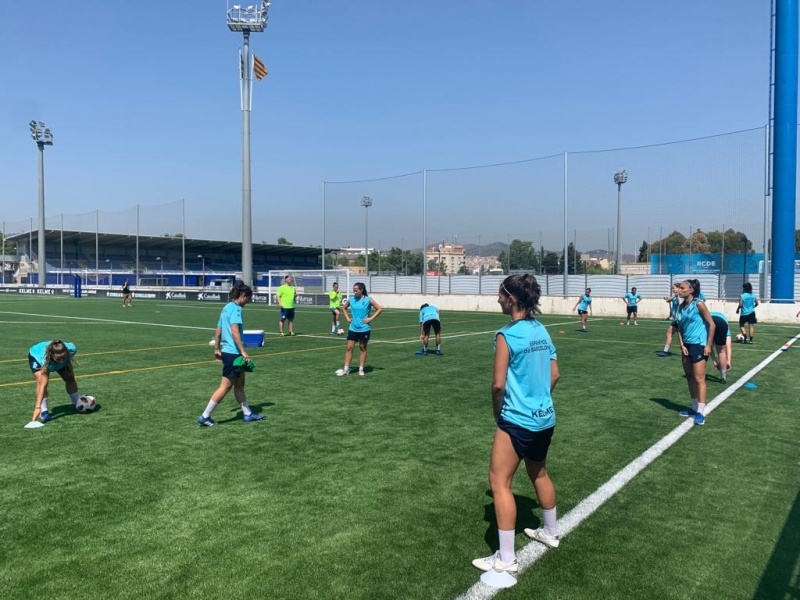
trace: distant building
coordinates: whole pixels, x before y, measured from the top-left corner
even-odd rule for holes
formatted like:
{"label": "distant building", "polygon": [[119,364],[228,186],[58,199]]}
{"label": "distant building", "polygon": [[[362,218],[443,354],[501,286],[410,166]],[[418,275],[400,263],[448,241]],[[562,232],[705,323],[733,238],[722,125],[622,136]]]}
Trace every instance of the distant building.
{"label": "distant building", "polygon": [[451,243],[442,243],[437,246],[429,247],[427,251],[428,261],[432,260],[443,265],[445,274],[458,274],[462,267],[466,267],[466,251],[464,246]]}

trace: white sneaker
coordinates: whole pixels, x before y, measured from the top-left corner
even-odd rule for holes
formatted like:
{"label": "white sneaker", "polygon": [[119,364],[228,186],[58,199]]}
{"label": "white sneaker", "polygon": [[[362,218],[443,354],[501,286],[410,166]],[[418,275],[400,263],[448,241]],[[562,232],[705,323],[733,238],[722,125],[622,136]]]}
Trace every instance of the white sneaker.
{"label": "white sneaker", "polygon": [[557,548],[560,543],[559,536],[552,536],[546,533],[543,528],[539,528],[535,529],[525,528],[524,533],[529,537],[551,548]]}
{"label": "white sneaker", "polygon": [[365,374],[364,370],[360,369],[359,368],[358,375],[364,378]]}
{"label": "white sneaker", "polygon": [[488,557],[476,559],[472,561],[473,566],[483,571],[491,571],[515,573],[518,572],[518,562],[516,558],[511,563],[506,563],[502,561],[499,550],[495,554]]}
{"label": "white sneaker", "polygon": [[341,368],[343,369],[338,369],[335,373],[336,375],[340,377],[345,376],[349,374],[349,369],[345,369]]}
{"label": "white sneaker", "polygon": [[638,321],[634,321],[634,325],[637,326],[638,326]]}

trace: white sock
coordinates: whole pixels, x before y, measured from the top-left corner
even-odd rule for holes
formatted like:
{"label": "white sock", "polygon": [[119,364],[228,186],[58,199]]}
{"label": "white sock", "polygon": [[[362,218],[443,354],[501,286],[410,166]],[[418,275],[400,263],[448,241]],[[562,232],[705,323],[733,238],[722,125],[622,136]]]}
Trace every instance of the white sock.
{"label": "white sock", "polygon": [[77,392],[69,394],[70,399],[73,406],[76,406],[78,401],[80,398],[80,392]]}
{"label": "white sock", "polygon": [[720,372],[722,380],[723,379],[727,378],[726,377],[727,370],[724,368],[720,368]]}
{"label": "white sock", "polygon": [[706,403],[698,403],[697,407],[697,411],[699,414],[704,415],[706,406]]}
{"label": "white sock", "polygon": [[244,416],[249,416],[252,412],[246,400],[242,402],[239,405],[243,412]]}
{"label": "white sock", "polygon": [[670,345],[665,345],[663,351],[664,352],[668,352],[670,347]]}
{"label": "white sock", "polygon": [[542,509],[542,512],[544,525],[543,527],[545,532],[549,535],[554,536],[558,536],[557,523],[557,511],[555,507],[551,509]]}
{"label": "white sock", "polygon": [[205,410],[201,415],[205,418],[210,418],[211,414],[216,408],[218,405],[218,403],[212,400],[210,400]]}
{"label": "white sock", "polygon": [[698,411],[698,399],[693,398],[692,401],[692,410],[696,412]]}
{"label": "white sock", "polygon": [[40,408],[41,412],[48,412],[48,398],[44,397],[42,400]]}
{"label": "white sock", "polygon": [[364,372],[364,368],[363,366],[359,366],[359,372],[362,373]]}
{"label": "white sock", "polygon": [[506,563],[512,563],[515,559],[515,530],[498,530],[498,532],[500,551],[501,560]]}
{"label": "white sock", "polygon": [[441,349],[441,345],[439,344],[438,343],[436,347],[437,351]]}

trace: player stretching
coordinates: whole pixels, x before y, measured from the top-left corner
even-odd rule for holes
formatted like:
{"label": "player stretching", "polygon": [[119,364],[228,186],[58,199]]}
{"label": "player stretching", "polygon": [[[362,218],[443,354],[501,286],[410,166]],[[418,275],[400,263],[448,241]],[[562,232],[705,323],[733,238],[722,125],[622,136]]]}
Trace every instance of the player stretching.
{"label": "player stretching", "polygon": [[439,309],[435,306],[426,303],[420,306],[419,318],[420,328],[420,337],[423,347],[421,352],[424,356],[428,354],[428,348],[430,331],[433,327],[436,345],[435,355],[442,355],[441,346],[441,323]]}

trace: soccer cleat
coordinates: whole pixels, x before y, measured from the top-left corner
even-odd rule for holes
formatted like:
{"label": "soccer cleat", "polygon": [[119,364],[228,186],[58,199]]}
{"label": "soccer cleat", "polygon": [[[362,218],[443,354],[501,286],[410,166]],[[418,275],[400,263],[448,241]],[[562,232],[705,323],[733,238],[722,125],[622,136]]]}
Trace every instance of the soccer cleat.
{"label": "soccer cleat", "polygon": [[364,377],[365,375],[365,373],[363,369],[359,369],[358,374],[360,377]]}
{"label": "soccer cleat", "polygon": [[426,355],[428,354],[428,350],[427,348],[423,348],[422,351],[422,355]]}
{"label": "soccer cleat", "polygon": [[721,383],[726,384],[727,382],[727,380],[725,376],[722,376],[720,377]]}
{"label": "soccer cleat", "polygon": [[637,326],[638,326],[638,321],[634,321],[634,325]]}
{"label": "soccer cleat", "polygon": [[51,420],[52,418],[51,414],[47,411],[45,411],[40,414],[40,419],[42,423],[45,423]]}
{"label": "soccer cleat", "polygon": [[628,320],[626,323],[626,326],[629,326],[630,324],[630,323]]}
{"label": "soccer cleat", "polygon": [[214,420],[209,417],[204,417],[201,415],[197,420],[198,424],[202,427],[209,427],[216,426],[217,424]]}
{"label": "soccer cleat", "polygon": [[560,540],[558,536],[551,536],[542,528],[533,529],[525,528],[524,533],[529,537],[551,548],[556,548],[560,545]]}
{"label": "soccer cleat", "polygon": [[691,409],[685,409],[687,410],[680,411],[679,415],[683,417],[693,417],[697,415],[698,414],[695,410]]}
{"label": "soccer cleat", "polygon": [[587,331],[587,329],[585,328],[581,328],[581,330],[579,330],[583,333],[586,333]]}
{"label": "soccer cleat", "polygon": [[493,570],[499,572],[518,573],[518,562],[515,558],[512,562],[508,563],[503,562],[499,551],[488,557],[476,559],[472,561],[473,566],[483,571],[489,571]]}
{"label": "soccer cleat", "polygon": [[295,336],[295,333],[294,332],[290,332],[289,335],[291,336]]}
{"label": "soccer cleat", "polygon": [[347,376],[349,373],[349,369],[337,369],[335,373],[338,377]]}
{"label": "soccer cleat", "polygon": [[282,332],[281,332],[278,334],[282,337],[283,337],[286,335]]}
{"label": "soccer cleat", "polygon": [[665,357],[669,355],[669,352],[663,350],[661,351],[656,352],[656,355],[659,357]]}
{"label": "soccer cleat", "polygon": [[442,356],[443,354],[443,353],[440,348],[435,351],[435,355]]}
{"label": "soccer cleat", "polygon": [[704,425],[705,421],[704,415],[700,413],[696,413],[694,417],[694,424],[697,425]]}
{"label": "soccer cleat", "polygon": [[265,419],[265,416],[260,414],[253,413],[251,412],[252,413],[243,417],[244,421],[247,422],[260,421]]}
{"label": "soccer cleat", "polygon": [[751,339],[746,343],[751,344],[753,344],[753,340]]}

